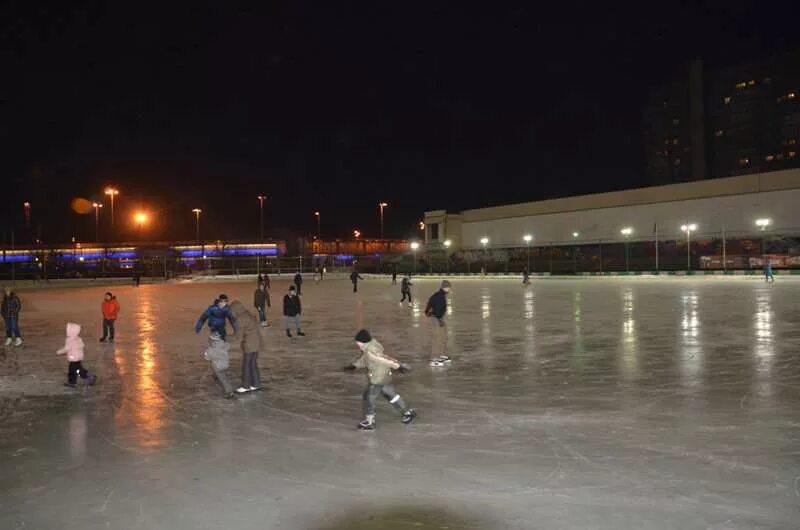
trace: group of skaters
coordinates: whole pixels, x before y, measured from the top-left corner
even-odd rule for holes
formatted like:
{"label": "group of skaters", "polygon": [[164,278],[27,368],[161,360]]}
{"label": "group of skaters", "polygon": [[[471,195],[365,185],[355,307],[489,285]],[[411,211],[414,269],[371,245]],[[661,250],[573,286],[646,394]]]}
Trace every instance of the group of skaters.
{"label": "group of skaters", "polygon": [[[259,320],[238,301],[230,302],[227,295],[221,293],[202,314],[195,325],[195,330],[198,334],[207,323],[209,331],[208,346],[203,354],[222,389],[225,398],[233,398],[237,395],[262,390],[257,359],[263,344],[263,338],[257,327],[267,327],[266,308],[271,307],[268,284],[269,278],[260,276],[254,296],[254,304]],[[410,424],[417,415],[415,410],[407,406],[392,384],[392,371],[404,373],[410,370],[410,366],[387,355],[382,344],[365,329],[360,329],[354,338],[356,345],[360,352],[357,358],[343,368],[348,372],[362,369],[366,371],[367,385],[362,393],[363,419],[357,426],[363,430],[374,430],[376,425],[376,401],[381,395],[398,411],[404,424]],[[446,355],[447,331],[445,320],[447,309],[447,295],[452,287],[448,280],[444,280],[437,291],[429,299],[425,309],[425,314],[431,323],[432,339],[430,367],[441,367],[451,363],[451,358]],[[301,298],[303,277],[297,272],[283,300],[283,315],[285,334],[291,339],[293,327],[297,336],[305,336],[300,321],[302,311]],[[234,388],[228,375],[230,365],[229,344],[226,340],[228,323],[233,330],[233,336],[241,341],[242,357],[241,386]],[[407,299],[411,303],[411,278],[406,274],[401,283],[402,303]],[[354,270],[350,277],[356,293],[359,280],[364,279]],[[394,274],[392,283],[397,283]]]}

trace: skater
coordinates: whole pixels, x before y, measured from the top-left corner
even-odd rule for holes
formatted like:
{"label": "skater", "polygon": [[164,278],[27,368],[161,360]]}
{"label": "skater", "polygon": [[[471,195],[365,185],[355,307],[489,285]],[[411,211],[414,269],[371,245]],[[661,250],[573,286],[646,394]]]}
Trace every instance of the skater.
{"label": "skater", "polygon": [[23,343],[19,326],[19,314],[22,308],[21,300],[16,294],[8,288],[4,286],[4,292],[0,311],[5,323],[6,336],[5,345],[8,346],[12,344],[13,339],[13,346],[19,346]]}
{"label": "skater", "polygon": [[103,317],[102,337],[100,338],[100,342],[104,342],[107,340],[110,342],[114,342],[115,338],[115,322],[121,307],[114,295],[110,292],[106,292],[104,296],[104,300],[101,305],[101,309]]}
{"label": "skater", "polygon": [[765,282],[770,283],[770,282],[774,283],[775,280],[771,263],[767,260],[764,266],[764,270]]}
{"label": "skater", "polygon": [[266,272],[264,273],[263,282],[268,290],[272,289],[271,288],[271,283],[269,275]]}
{"label": "skater", "polygon": [[75,323],[66,323],[66,337],[64,347],[57,351],[55,355],[61,355],[66,354],[69,362],[68,371],[68,378],[65,386],[72,388],[76,387],[78,376],[91,386],[95,384],[97,379],[96,375],[91,373],[83,367],[82,362],[84,355],[84,342],[80,336],[81,326]]}
{"label": "skater", "polygon": [[298,271],[295,275],[293,280],[296,287],[297,295],[300,296],[301,294],[301,290],[303,281],[302,274]]}
{"label": "skater", "polygon": [[289,287],[289,292],[284,296],[283,303],[283,307],[284,323],[287,337],[291,338],[290,323],[294,323],[295,328],[298,336],[305,336],[305,334],[301,328],[300,316],[302,311],[300,299],[296,294],[294,285]]}
{"label": "skater", "polygon": [[257,285],[260,286],[264,281],[263,276],[260,272],[257,277]]}
{"label": "skater", "polygon": [[425,313],[431,323],[432,331],[432,349],[431,353],[430,366],[435,367],[443,366],[450,362],[450,357],[446,356],[447,334],[447,328],[444,319],[447,309],[447,302],[446,295],[450,292],[451,284],[448,280],[442,281],[440,290],[435,293],[430,297],[426,306]]}
{"label": "skater", "polygon": [[354,268],[350,276],[351,281],[353,284],[353,292],[356,293],[358,292],[358,281],[363,279]]}
{"label": "skater", "polygon": [[134,285],[135,287],[139,287],[140,286],[141,278],[141,272],[137,271],[134,276]]}
{"label": "skater", "polygon": [[242,371],[241,386],[235,391],[241,394],[262,389],[257,359],[262,346],[262,340],[256,319],[250,312],[246,310],[243,304],[237,300],[231,303],[230,308],[237,322],[238,328],[234,338],[241,338],[242,360]]}
{"label": "skater", "polygon": [[320,281],[320,271],[319,267],[316,267],[314,270],[313,279],[316,284],[318,284]]}
{"label": "skater", "polygon": [[405,424],[411,423],[416,416],[414,409],[408,408],[392,384],[392,369],[404,373],[410,370],[410,366],[385,355],[383,346],[376,340],[372,338],[367,330],[361,329],[354,338],[362,354],[354,361],[343,369],[349,372],[366,368],[368,383],[362,395],[364,419],[357,426],[362,430],[374,430],[376,425],[375,418],[375,401],[379,395],[383,395],[388,402],[401,414],[401,421]]}
{"label": "skater", "polygon": [[397,273],[398,275],[397,267],[395,266],[393,267],[392,276],[392,284],[393,286],[397,284]]}
{"label": "skater", "polygon": [[412,303],[411,290],[412,283],[411,282],[410,277],[407,273],[403,278],[401,282],[401,293],[402,297],[400,303],[402,304],[407,297],[410,305]]}
{"label": "skater", "polygon": [[271,306],[271,301],[269,292],[264,283],[260,283],[254,294],[254,306],[257,310],[261,327],[268,327],[271,325],[267,323],[266,308]]}
{"label": "skater", "polygon": [[523,284],[526,285],[530,284],[529,276],[529,272],[527,267],[525,267],[523,271]]}
{"label": "skater", "polygon": [[227,372],[229,367],[229,352],[230,346],[218,332],[212,330],[209,336],[208,347],[203,354],[204,359],[210,362],[210,365],[216,379],[223,388],[223,394],[225,398],[230,399],[236,396],[231,384],[229,381]]}
{"label": "skater", "polygon": [[200,317],[196,324],[195,329],[196,333],[200,333],[204,323],[207,319],[210,332],[218,332],[222,339],[224,340],[226,336],[226,320],[229,321],[235,334],[237,328],[235,318],[228,307],[228,297],[224,294],[220,294],[218,298],[206,310]]}

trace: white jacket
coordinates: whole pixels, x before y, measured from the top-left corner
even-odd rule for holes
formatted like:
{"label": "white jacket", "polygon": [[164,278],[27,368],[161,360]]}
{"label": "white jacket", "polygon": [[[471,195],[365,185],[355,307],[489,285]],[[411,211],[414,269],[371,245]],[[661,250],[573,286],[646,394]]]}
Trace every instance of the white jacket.
{"label": "white jacket", "polygon": [[75,323],[67,323],[66,328],[66,337],[64,347],[56,352],[58,355],[67,354],[67,359],[71,362],[78,362],[83,360],[84,356],[84,342],[80,336],[81,326]]}

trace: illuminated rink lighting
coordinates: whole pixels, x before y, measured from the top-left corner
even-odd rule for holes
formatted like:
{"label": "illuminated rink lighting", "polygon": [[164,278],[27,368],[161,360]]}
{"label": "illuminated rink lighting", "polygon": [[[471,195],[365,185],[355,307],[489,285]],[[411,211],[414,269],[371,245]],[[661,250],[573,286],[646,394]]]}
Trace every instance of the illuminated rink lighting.
{"label": "illuminated rink lighting", "polygon": [[630,227],[625,227],[620,230],[620,232],[623,236],[627,237],[633,234],[633,229]]}
{"label": "illuminated rink lighting", "polygon": [[689,224],[685,224],[681,226],[681,230],[684,232],[691,232],[696,231],[698,227],[696,223],[691,223]]}
{"label": "illuminated rink lighting", "polygon": [[755,224],[762,230],[766,228],[772,224],[772,220],[769,218],[758,218],[760,219],[756,219]]}

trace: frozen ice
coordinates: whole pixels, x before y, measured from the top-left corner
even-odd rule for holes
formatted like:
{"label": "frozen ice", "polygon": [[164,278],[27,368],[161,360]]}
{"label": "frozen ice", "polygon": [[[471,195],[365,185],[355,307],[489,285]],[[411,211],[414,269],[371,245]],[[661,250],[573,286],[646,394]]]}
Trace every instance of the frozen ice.
{"label": "frozen ice", "polygon": [[[381,278],[362,281],[355,295],[346,279],[303,283],[305,338],[288,339],[281,330],[278,307],[289,281],[274,279],[265,348],[259,360],[267,391],[224,401],[202,356],[207,334],[195,335],[192,328],[201,311],[222,291],[251,305],[254,281],[112,287],[122,306],[115,345],[99,344],[103,287],[22,291],[24,347],[6,347],[0,355],[0,529],[328,529],[405,528],[797,529],[800,513],[800,282],[780,279],[772,286],[756,280],[626,279],[537,280],[528,288],[513,280],[455,280],[448,317],[451,367],[427,368],[429,331],[422,309],[439,281],[416,278],[412,306],[400,306],[400,288]],[[366,326],[392,355],[415,366],[412,373],[394,376],[397,390],[420,416],[408,427],[384,401],[378,404],[378,430],[368,433],[356,431],[365,376],[340,371],[358,353],[352,336]],[[64,389],[66,360],[53,354],[62,345],[66,321],[80,322],[87,347],[85,365],[100,374],[96,388]],[[231,377],[238,384],[239,345],[233,347]]]}

